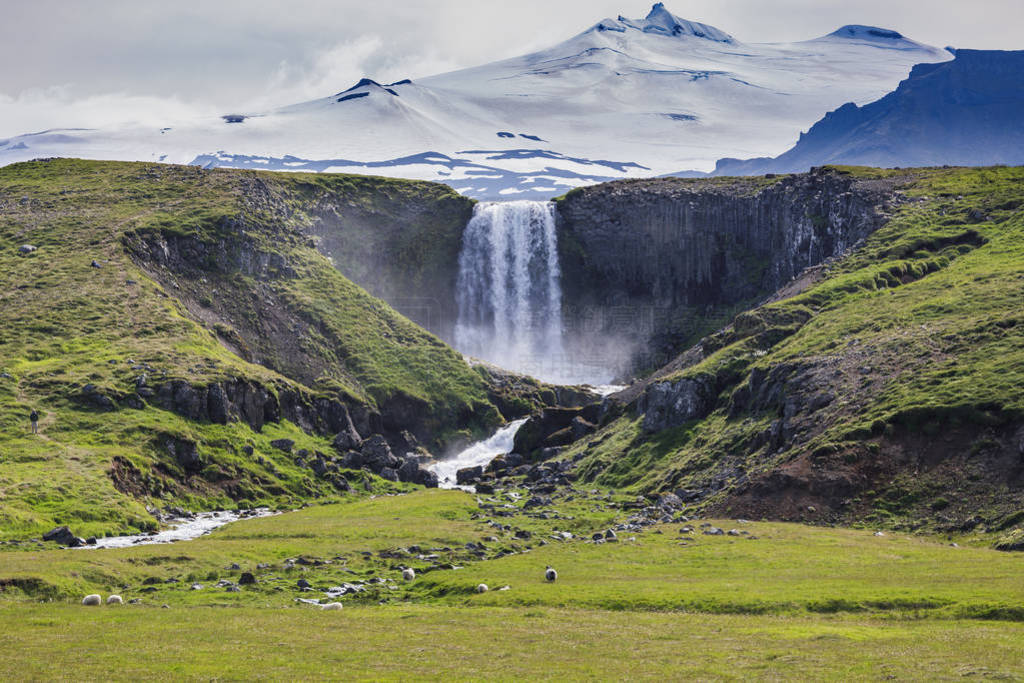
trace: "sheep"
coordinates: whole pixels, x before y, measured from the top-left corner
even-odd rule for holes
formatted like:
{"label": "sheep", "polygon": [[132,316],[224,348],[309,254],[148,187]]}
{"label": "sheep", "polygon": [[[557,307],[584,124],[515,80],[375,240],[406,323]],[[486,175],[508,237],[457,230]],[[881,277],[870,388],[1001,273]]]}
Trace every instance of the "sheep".
{"label": "sheep", "polygon": [[117,595],[111,595],[107,598],[106,603],[108,605],[123,605],[124,602],[121,596]]}
{"label": "sheep", "polygon": [[482,583],[481,583],[475,589],[477,593],[484,593],[488,591],[489,590],[487,585]]}
{"label": "sheep", "polygon": [[546,580],[550,582],[554,582],[557,578],[557,571],[550,566],[546,566],[545,576]]}
{"label": "sheep", "polygon": [[414,580],[416,576],[415,571],[411,568],[405,567],[402,571],[403,578],[406,582],[410,582]]}
{"label": "sheep", "polygon": [[343,609],[343,604],[339,602],[333,602],[322,605],[321,608],[324,611],[339,611]]}
{"label": "sheep", "polygon": [[102,599],[100,595],[96,594],[91,594],[84,597],[82,601],[82,606],[100,606],[102,603]]}

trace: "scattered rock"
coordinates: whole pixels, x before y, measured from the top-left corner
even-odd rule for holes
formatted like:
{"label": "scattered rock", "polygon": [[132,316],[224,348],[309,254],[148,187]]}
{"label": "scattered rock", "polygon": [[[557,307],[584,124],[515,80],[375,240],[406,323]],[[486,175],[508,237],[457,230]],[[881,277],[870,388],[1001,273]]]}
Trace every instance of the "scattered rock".
{"label": "scattered rock", "polygon": [[657,500],[657,506],[664,510],[677,510],[683,508],[683,502],[675,493],[662,493]]}
{"label": "scattered rock", "polygon": [[18,248],[18,252],[23,255],[30,254],[37,251],[37,247],[33,245],[29,244],[23,244]]}
{"label": "scattered rock", "polygon": [[291,453],[295,443],[293,440],[284,438],[282,439],[277,439],[270,442],[271,446],[279,450],[287,453]]}

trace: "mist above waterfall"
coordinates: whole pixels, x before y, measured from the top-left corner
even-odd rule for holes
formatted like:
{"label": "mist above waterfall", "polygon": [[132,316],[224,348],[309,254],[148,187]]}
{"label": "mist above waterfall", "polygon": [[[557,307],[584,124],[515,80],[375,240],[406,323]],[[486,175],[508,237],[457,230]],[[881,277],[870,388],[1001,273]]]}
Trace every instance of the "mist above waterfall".
{"label": "mist above waterfall", "polygon": [[607,381],[599,369],[582,367],[567,355],[563,340],[562,303],[554,206],[553,202],[514,201],[479,203],[464,232],[456,292],[458,315],[455,332],[455,346],[465,354],[511,370],[552,382],[573,383]]}

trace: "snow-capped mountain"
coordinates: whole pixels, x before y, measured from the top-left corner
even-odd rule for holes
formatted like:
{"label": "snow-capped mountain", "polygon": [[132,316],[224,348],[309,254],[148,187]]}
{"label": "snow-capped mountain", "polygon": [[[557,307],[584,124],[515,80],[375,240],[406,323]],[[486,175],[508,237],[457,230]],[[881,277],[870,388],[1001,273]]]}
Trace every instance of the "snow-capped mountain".
{"label": "snow-capped mountain", "polygon": [[891,30],[849,25],[818,39],[782,44],[745,43],[715,27],[680,19],[658,2],[644,20],[604,19],[560,45],[524,56],[418,80],[384,84],[367,79],[329,97],[261,113],[241,113],[165,127],[48,131],[0,141],[0,164],[49,155],[142,160],[253,168],[367,173],[444,181],[466,194],[483,198],[548,197],[576,186],[613,178],[659,175],[685,168],[711,171],[717,158],[772,156],[787,150],[822,115],[846,102],[867,103],[894,89],[916,63],[951,60],[951,53],[910,40]]}

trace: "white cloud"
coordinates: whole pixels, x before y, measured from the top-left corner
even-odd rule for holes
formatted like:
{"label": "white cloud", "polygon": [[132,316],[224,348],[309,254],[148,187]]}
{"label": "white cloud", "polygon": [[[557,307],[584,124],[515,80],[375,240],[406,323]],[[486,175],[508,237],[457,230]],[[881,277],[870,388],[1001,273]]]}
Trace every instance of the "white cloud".
{"label": "white cloud", "polygon": [[0,135],[6,136],[57,128],[88,128],[122,124],[165,125],[217,112],[208,106],[183,101],[179,98],[115,93],[101,93],[76,97],[71,86],[52,86],[25,90],[14,97],[0,93]]}
{"label": "white cloud", "polygon": [[331,95],[351,87],[361,78],[366,77],[384,83],[430,75],[458,68],[460,64],[433,53],[397,53],[378,35],[365,35],[352,40],[337,44],[316,54],[309,63],[281,62],[271,75],[264,92],[248,101],[248,109],[255,110],[290,104]]}

